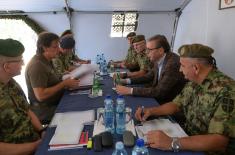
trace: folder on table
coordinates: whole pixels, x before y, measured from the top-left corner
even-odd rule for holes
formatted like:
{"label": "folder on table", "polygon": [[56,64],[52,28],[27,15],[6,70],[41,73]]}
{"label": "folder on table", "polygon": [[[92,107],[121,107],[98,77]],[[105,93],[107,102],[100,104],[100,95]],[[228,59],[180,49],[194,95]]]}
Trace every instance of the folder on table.
{"label": "folder on table", "polygon": [[50,125],[50,127],[55,126],[56,126],[56,129],[54,134],[49,144],[49,150],[69,149],[78,148],[83,146],[87,144],[88,140],[88,133],[86,132],[81,132],[83,131],[84,123],[93,121],[94,119],[94,110],[90,110],[86,111],[78,111],[74,112],[58,113],[54,116]]}
{"label": "folder on table", "polygon": [[54,144],[50,145],[49,150],[57,150],[68,149],[72,149],[81,148],[87,145],[88,143],[88,131],[84,131],[86,132],[82,132],[80,136],[80,138],[77,144]]}

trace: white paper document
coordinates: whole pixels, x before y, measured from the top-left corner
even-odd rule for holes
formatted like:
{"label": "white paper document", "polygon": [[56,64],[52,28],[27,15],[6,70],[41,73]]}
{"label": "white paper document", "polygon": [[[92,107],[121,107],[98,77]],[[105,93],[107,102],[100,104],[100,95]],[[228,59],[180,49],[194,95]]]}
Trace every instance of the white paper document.
{"label": "white paper document", "polygon": [[[109,73],[109,75],[112,79],[114,75],[114,74],[118,73],[116,72],[111,72],[113,73]],[[120,73],[126,73],[126,71],[120,71]]]}
{"label": "white paper document", "polygon": [[109,73],[109,75],[112,79],[113,78],[114,72],[113,73]]}
{"label": "white paper document", "polygon": [[64,80],[70,78],[77,78],[82,76],[86,74],[93,73],[94,71],[98,71],[99,68],[98,65],[94,64],[83,64],[81,65],[72,71],[68,74],[65,75],[61,78]]}
{"label": "white paper document", "polygon": [[74,122],[73,123],[64,121],[65,122],[61,122],[60,125],[58,125],[52,138],[49,144],[50,145],[68,144],[78,144],[79,142],[80,135],[83,129],[83,124]]}
{"label": "white paper document", "polygon": [[143,126],[136,126],[136,131],[139,137],[145,139],[144,134],[146,134],[150,131],[155,130],[160,130],[164,132],[166,134],[171,137],[186,137],[188,136],[180,126],[178,123],[172,123],[170,120],[166,119],[154,119],[156,120],[147,121],[143,123]]}
{"label": "white paper document", "polygon": [[88,74],[86,75],[81,78],[80,77],[79,87],[90,86],[94,85],[93,84],[93,78],[94,78],[93,74]]}
{"label": "white paper document", "polygon": [[86,111],[80,111],[72,112],[60,113],[56,113],[52,120],[50,126],[57,126],[57,127],[53,136],[49,144],[50,145],[55,145],[74,144],[78,144],[81,133],[83,129],[84,123],[94,121],[94,117],[95,113],[94,110],[90,110]]}
{"label": "white paper document", "polygon": [[53,127],[61,124],[62,123],[64,122],[62,121],[67,121],[71,123],[76,122],[81,122],[82,124],[86,122],[89,122],[94,121],[95,115],[95,111],[93,110],[88,110],[86,111],[76,111],[61,113],[57,113],[54,115],[50,124],[49,127]]}

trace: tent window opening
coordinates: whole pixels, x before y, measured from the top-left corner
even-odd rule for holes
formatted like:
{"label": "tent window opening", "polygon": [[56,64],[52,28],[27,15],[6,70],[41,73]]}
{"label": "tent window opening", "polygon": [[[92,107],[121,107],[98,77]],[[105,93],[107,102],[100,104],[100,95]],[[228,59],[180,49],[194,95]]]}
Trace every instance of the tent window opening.
{"label": "tent window opening", "polygon": [[23,56],[24,61],[24,65],[22,67],[21,74],[13,78],[21,85],[21,86],[26,96],[28,95],[28,92],[25,80],[25,68],[29,61],[36,52],[36,48],[37,34],[36,32],[32,30],[32,28],[28,26],[25,22],[21,20],[11,19],[0,19],[0,39],[4,39],[11,38],[19,41],[24,45],[25,49]]}
{"label": "tent window opening", "polygon": [[112,16],[112,20],[111,33],[111,37],[126,37],[127,34],[131,32],[136,31],[138,23],[138,14],[134,12],[128,12],[126,13],[114,13]]}

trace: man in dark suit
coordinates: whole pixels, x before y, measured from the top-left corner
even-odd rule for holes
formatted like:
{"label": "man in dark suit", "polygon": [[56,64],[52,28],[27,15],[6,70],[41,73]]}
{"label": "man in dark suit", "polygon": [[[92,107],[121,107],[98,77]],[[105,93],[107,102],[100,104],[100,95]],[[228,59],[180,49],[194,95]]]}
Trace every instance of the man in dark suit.
{"label": "man in dark suit", "polygon": [[185,82],[186,82],[183,75],[179,70],[180,65],[179,60],[179,56],[174,53],[170,52],[170,46],[165,36],[161,35],[155,35],[148,40],[147,44],[147,48],[148,56],[154,64],[154,68],[145,75],[141,77],[137,78],[132,78],[123,80],[120,82],[127,84],[142,84],[151,82],[151,87],[127,87],[118,85],[116,89],[118,94],[127,95],[141,96],[150,97],[154,97],[160,103],[170,101],[181,91],[184,86]]}

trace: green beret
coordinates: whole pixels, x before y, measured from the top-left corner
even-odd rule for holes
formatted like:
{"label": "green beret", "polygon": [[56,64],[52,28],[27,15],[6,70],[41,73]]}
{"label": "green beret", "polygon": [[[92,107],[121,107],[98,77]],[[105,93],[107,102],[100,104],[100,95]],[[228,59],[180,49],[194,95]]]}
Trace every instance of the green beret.
{"label": "green beret", "polygon": [[211,55],[214,51],[213,49],[207,46],[200,44],[192,44],[190,45],[184,45],[179,48],[178,52],[181,58],[182,57],[198,58],[207,58],[211,57]]}
{"label": "green beret", "polygon": [[140,42],[141,41],[145,40],[145,36],[143,35],[136,35],[133,39],[132,43]]}
{"label": "green beret", "polygon": [[21,56],[24,51],[24,47],[23,44],[16,40],[10,39],[0,39],[0,55],[8,57],[16,57]]}
{"label": "green beret", "polygon": [[131,33],[127,34],[126,38],[132,37],[136,36],[136,33],[134,32],[129,32]]}

